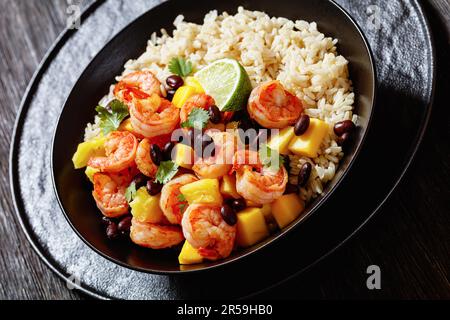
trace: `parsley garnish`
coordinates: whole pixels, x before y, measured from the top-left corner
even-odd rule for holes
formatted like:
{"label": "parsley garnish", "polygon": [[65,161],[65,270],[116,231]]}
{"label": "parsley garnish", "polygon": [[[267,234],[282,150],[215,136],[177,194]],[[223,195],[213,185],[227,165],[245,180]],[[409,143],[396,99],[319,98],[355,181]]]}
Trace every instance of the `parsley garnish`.
{"label": "parsley garnish", "polygon": [[121,123],[129,114],[128,107],[123,103],[118,100],[112,100],[109,104],[111,111],[106,108],[101,106],[97,106],[96,110],[100,119],[100,126],[102,130],[104,135],[106,135],[109,133],[118,129]]}
{"label": "parsley garnish", "polygon": [[[259,154],[260,160],[262,164],[265,168],[270,168],[276,170],[278,170],[284,163],[284,157],[280,155],[277,151],[270,148],[269,146],[265,145],[259,149]],[[278,156],[278,163],[274,162],[274,163],[271,161],[277,159]]]}
{"label": "parsley garnish", "polygon": [[187,205],[185,196],[184,195],[180,193],[177,197],[177,199],[178,199],[180,203],[179,204],[179,208],[182,213],[185,209]]}
{"label": "parsley garnish", "polygon": [[205,127],[209,120],[209,115],[207,111],[203,109],[194,107],[196,108],[193,108],[188,117],[187,121],[181,123],[181,127],[184,128],[191,128],[202,129]]}
{"label": "parsley garnish", "polygon": [[178,171],[178,165],[174,163],[175,162],[168,160],[170,161],[162,161],[160,164],[156,174],[156,181],[162,184],[166,184],[168,182],[175,176]]}
{"label": "parsley garnish", "polygon": [[184,77],[188,76],[192,71],[192,63],[188,61],[187,61],[183,58],[179,57],[175,57],[170,60],[168,67],[170,72],[179,76]]}
{"label": "parsley garnish", "polygon": [[125,195],[127,201],[130,202],[135,198],[136,194],[136,183],[133,181],[126,190]]}

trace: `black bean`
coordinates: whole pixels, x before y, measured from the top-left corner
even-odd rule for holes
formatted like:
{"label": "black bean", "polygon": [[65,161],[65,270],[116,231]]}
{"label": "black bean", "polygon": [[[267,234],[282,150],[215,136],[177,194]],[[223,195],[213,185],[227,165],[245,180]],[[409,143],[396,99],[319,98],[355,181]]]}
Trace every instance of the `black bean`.
{"label": "black bean", "polygon": [[133,181],[135,184],[136,189],[140,189],[139,188],[146,185],[147,181],[148,178],[144,175],[142,174],[138,174],[133,180]]}
{"label": "black bean", "polygon": [[221,112],[219,108],[215,105],[213,105],[208,108],[208,115],[209,113],[210,120],[213,124],[217,124],[220,123],[221,119]]}
{"label": "black bean", "polygon": [[310,122],[310,118],[308,115],[304,114],[303,113],[297,121],[294,128],[294,132],[296,136],[300,136],[304,134],[307,130],[309,128]]}
{"label": "black bean", "polygon": [[166,90],[167,96],[166,94],[166,99],[170,101],[172,101],[174,96],[176,92],[176,90],[172,89],[168,89],[170,90]]}
{"label": "black bean", "polygon": [[238,198],[240,199],[232,199],[229,201],[229,205],[237,212],[244,210],[246,207],[247,206],[245,200],[242,198]]}
{"label": "black bean", "polygon": [[351,133],[355,128],[355,124],[350,120],[346,120],[338,122],[334,125],[334,131],[336,135],[340,137],[344,134],[347,133]]}
{"label": "black bean", "polygon": [[118,231],[123,235],[128,235],[130,231],[132,217],[130,216],[128,216],[124,218],[118,223]]}
{"label": "black bean", "polygon": [[152,162],[158,167],[163,159],[163,155],[161,150],[158,145],[154,144],[152,146],[151,144],[150,153]]}
{"label": "black bean", "polygon": [[154,196],[160,193],[163,186],[163,185],[155,181],[149,180],[147,183],[147,190],[150,195]]}
{"label": "black bean", "polygon": [[337,144],[342,147],[345,148],[347,148],[351,139],[351,134],[350,132],[346,132],[341,135],[343,136],[338,137],[337,140]]}
{"label": "black bean", "polygon": [[236,213],[229,205],[225,204],[221,207],[221,213],[222,217],[227,224],[231,226],[234,226],[237,222],[237,217]]}
{"label": "black bean", "polygon": [[166,84],[171,88],[176,90],[182,86],[183,86],[184,82],[182,78],[180,76],[176,75],[170,75],[166,80]]}
{"label": "black bean", "polygon": [[286,188],[284,194],[287,194],[298,193],[299,189],[298,191],[298,186],[288,183],[286,186]]}
{"label": "black bean", "polygon": [[112,223],[114,222],[109,218],[105,216],[103,216],[101,222],[102,220],[102,224],[106,226],[107,226]]}
{"label": "black bean", "polygon": [[107,237],[111,240],[117,239],[119,236],[120,235],[117,224],[113,222],[112,222],[107,226],[106,233]]}
{"label": "black bean", "polygon": [[175,143],[170,141],[171,142],[166,143],[166,144],[163,149],[163,152],[164,160],[171,160],[171,154],[173,149],[175,145]]}
{"label": "black bean", "polygon": [[304,163],[300,169],[300,171],[298,177],[298,187],[304,187],[307,183],[310,177],[312,169],[312,165],[308,162]]}

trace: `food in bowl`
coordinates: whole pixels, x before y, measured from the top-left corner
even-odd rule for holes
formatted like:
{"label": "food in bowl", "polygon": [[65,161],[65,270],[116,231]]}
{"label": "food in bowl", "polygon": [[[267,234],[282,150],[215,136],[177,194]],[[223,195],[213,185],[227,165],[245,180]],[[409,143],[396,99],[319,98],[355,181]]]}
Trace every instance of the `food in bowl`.
{"label": "food in bowl", "polygon": [[354,95],[348,73],[347,60],[336,52],[336,40],[326,37],[318,31],[315,23],[270,17],[264,13],[238,8],[236,15],[212,11],[205,16],[203,25],[185,22],[183,16],[176,17],[173,37],[162,29],[160,37],[153,33],[143,56],[126,63],[124,72],[96,108],[98,114],[93,123],[87,125],[84,139],[73,156],[75,169],[84,168],[87,177],[93,184],[93,197],[106,225],[106,236],[112,240],[128,238],[137,245],[151,249],[180,248],[179,264],[193,264],[227,258],[233,251],[254,245],[278,230],[284,228],[301,216],[309,202],[323,192],[323,188],[333,177],[357,123],[357,115],[353,114]]}

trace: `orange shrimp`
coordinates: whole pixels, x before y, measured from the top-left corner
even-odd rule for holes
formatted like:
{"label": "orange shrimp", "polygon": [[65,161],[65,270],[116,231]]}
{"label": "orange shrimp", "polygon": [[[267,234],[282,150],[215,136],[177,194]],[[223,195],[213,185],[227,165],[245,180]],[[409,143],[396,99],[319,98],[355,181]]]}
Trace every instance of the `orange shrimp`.
{"label": "orange shrimp", "polygon": [[149,139],[145,138],[139,143],[136,154],[136,159],[135,159],[137,167],[138,168],[140,172],[149,177],[155,177],[158,168],[153,162],[150,154],[151,144]]}
{"label": "orange shrimp", "polygon": [[153,94],[149,97],[144,99],[133,99],[130,105],[130,117],[132,126],[136,132],[148,138],[159,136],[171,133],[178,126],[180,118],[179,117],[179,109],[174,106],[170,101],[162,98],[155,94]]}
{"label": "orange shrimp", "polygon": [[[200,178],[219,178],[229,173],[232,167],[233,156],[236,149],[236,136],[228,132],[222,132],[215,130],[207,130],[205,133],[211,137],[214,143],[215,149],[214,156],[200,158],[196,159],[192,169]],[[204,153],[209,152],[205,148]]]}
{"label": "orange shrimp", "polygon": [[194,182],[198,180],[194,175],[190,174],[183,174],[173,179],[163,186],[162,191],[161,189],[160,207],[168,221],[172,224],[180,224],[182,219],[183,213],[183,208],[187,206],[187,202],[180,199],[181,191],[180,193],[180,188],[185,185]]}
{"label": "orange shrimp", "polygon": [[215,103],[214,99],[210,96],[205,94],[197,94],[192,96],[184,103],[184,104],[181,109],[180,114],[180,118],[181,122],[186,122],[191,111],[195,108],[200,108],[206,110],[211,106],[216,104]]}
{"label": "orange shrimp", "polygon": [[115,131],[108,134],[104,145],[105,149],[106,157],[93,157],[88,162],[88,166],[98,169],[103,172],[119,172],[133,165],[135,159],[138,143],[138,141],[132,133],[124,131]]}
{"label": "orange shrimp", "polygon": [[124,76],[122,80],[115,86],[114,91],[114,96],[120,100],[128,104],[135,98],[140,99],[145,99],[149,97],[153,94],[161,95],[161,84],[154,74],[149,71],[137,71]]}
{"label": "orange shrimp", "polygon": [[169,248],[177,245],[181,243],[184,239],[182,231],[179,226],[173,226],[161,225],[149,223],[141,222],[134,218],[133,217],[132,222],[130,230],[130,237],[133,242],[138,245],[141,246],[154,249],[160,249]]}
{"label": "orange shrimp", "polygon": [[280,168],[276,171],[271,168],[267,168],[262,165],[259,158],[258,152],[247,150],[240,150],[236,152],[233,161],[233,170],[236,171],[236,190],[243,198],[258,204],[267,204],[272,202],[282,196],[286,188],[288,181],[288,174],[284,166],[280,165]]}
{"label": "orange shrimp", "polygon": [[197,248],[200,255],[209,260],[216,260],[228,257],[232,252],[236,235],[236,225],[232,226],[228,225],[223,219],[220,212],[220,206],[208,204],[191,204],[184,213],[181,225],[183,230],[184,237],[193,247]]}
{"label": "orange shrimp", "polygon": [[255,88],[250,95],[247,108],[250,117],[260,124],[262,126],[266,128],[276,128],[280,129],[295,123],[303,111],[303,107],[301,101],[297,97],[286,90],[279,81],[269,81]]}
{"label": "orange shrimp", "polygon": [[120,173],[112,173],[108,174],[104,173],[97,173],[93,175],[94,189],[92,194],[100,211],[107,217],[114,218],[127,214],[129,207],[125,194],[127,188],[132,179],[132,176],[128,169]]}

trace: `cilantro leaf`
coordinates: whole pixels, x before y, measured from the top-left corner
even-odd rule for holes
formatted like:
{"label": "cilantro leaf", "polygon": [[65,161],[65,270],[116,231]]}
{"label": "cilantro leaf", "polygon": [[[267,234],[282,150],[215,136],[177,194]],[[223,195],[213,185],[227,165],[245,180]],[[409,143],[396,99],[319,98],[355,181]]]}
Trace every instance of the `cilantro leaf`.
{"label": "cilantro leaf", "polygon": [[187,61],[183,58],[179,57],[173,57],[170,61],[168,67],[170,72],[179,76],[184,77],[188,76],[192,71],[193,69],[191,61]]}
{"label": "cilantro leaf", "polygon": [[177,199],[181,202],[187,201],[186,200],[185,196],[181,193],[177,196]]}
{"label": "cilantro leaf", "polygon": [[175,162],[168,160],[170,161],[162,161],[160,164],[156,174],[156,181],[162,184],[166,184],[168,182],[173,178],[178,171],[178,165],[174,163]]}
{"label": "cilantro leaf", "polygon": [[101,106],[97,106],[96,110],[100,119],[100,126],[102,130],[104,135],[106,135],[109,133],[118,129],[121,123],[129,114],[128,107],[123,103],[118,100],[113,100],[108,104],[109,110],[106,108]]}
{"label": "cilantro leaf", "polygon": [[180,193],[177,197],[177,199],[178,199],[180,203],[178,205],[181,212],[185,212],[184,211],[187,205],[186,199],[184,195]]}
{"label": "cilantro leaf", "polygon": [[[259,149],[259,154],[260,160],[262,164],[265,168],[270,168],[276,170],[280,169],[280,167],[284,165],[284,157],[277,152],[278,151],[271,149],[267,144]],[[271,160],[275,160],[274,162]]]}
{"label": "cilantro leaf", "polygon": [[198,129],[202,129],[205,127],[209,120],[209,115],[207,111],[201,108],[195,108],[197,107],[193,108],[188,117],[187,121],[181,123],[181,127],[184,128],[188,128],[190,127]]}
{"label": "cilantro leaf", "polygon": [[135,198],[137,190],[136,189],[136,183],[133,181],[126,190],[125,195],[127,201],[130,202]]}

